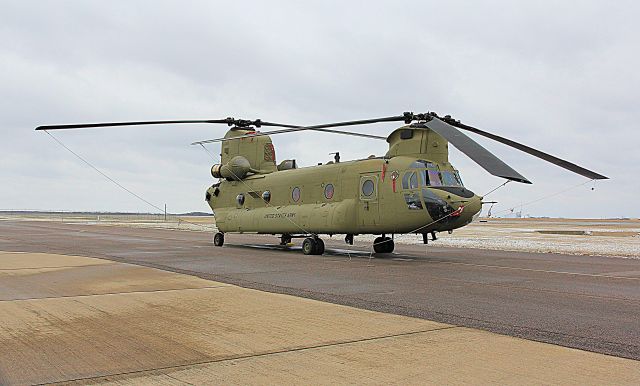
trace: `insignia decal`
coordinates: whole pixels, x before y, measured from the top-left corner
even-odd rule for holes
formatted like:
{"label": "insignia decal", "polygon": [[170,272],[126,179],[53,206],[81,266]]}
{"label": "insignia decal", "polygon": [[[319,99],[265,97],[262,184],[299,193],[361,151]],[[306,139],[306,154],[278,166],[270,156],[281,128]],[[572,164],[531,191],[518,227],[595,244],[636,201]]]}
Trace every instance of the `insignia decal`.
{"label": "insignia decal", "polygon": [[396,180],[397,180],[399,176],[399,172],[397,171],[393,171],[391,174],[392,184],[393,191],[395,194],[396,190]]}

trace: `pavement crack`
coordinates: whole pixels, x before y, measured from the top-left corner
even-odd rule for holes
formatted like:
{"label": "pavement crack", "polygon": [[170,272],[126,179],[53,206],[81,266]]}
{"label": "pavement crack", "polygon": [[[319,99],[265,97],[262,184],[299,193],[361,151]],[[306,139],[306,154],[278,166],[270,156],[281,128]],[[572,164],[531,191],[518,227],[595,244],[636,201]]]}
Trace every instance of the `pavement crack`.
{"label": "pavement crack", "polygon": [[[235,355],[224,358],[206,360],[171,366],[164,366],[148,369],[129,371],[90,377],[83,377],[58,381],[50,383],[43,383],[37,385],[53,385],[74,382],[96,381],[107,378],[113,381],[113,377],[129,377],[146,374],[158,371],[177,370],[191,367],[216,363],[222,363],[237,360],[265,357],[275,355],[299,352],[322,349],[332,347],[337,347],[366,342],[397,338],[460,328],[462,326],[450,325],[445,326],[393,334],[382,335],[371,337],[348,340],[337,342],[324,343],[315,345],[268,351],[242,355]],[[170,376],[168,377],[183,382],[183,381]],[[169,375],[165,373],[163,375]]]}
{"label": "pavement crack", "polygon": [[[31,267],[15,268],[4,268],[0,269],[0,272],[5,271],[16,271],[29,270],[52,269],[56,269],[77,268],[99,266],[110,266],[119,264],[114,262],[108,263],[104,263],[99,263],[91,264],[75,265],[71,265],[49,266]],[[65,256],[70,256],[69,254]]]}
{"label": "pavement crack", "polygon": [[106,296],[121,295],[140,294],[151,293],[172,292],[177,291],[200,290],[223,288],[230,287],[230,284],[223,284],[223,285],[199,287],[195,288],[181,288],[163,289],[143,291],[134,291],[112,292],[96,294],[67,295],[59,296],[26,298],[6,299],[1,299],[0,302],[9,302],[30,301],[39,300],[62,299],[69,299],[93,297]]}

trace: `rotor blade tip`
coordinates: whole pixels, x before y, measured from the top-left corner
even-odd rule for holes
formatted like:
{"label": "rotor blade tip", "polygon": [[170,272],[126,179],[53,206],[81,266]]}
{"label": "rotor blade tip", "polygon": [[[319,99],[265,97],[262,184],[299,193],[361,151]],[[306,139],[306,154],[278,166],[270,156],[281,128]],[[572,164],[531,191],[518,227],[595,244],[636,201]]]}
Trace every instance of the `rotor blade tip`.
{"label": "rotor blade tip", "polygon": [[501,177],[506,179],[512,181],[518,182],[526,184],[532,184],[532,182],[527,179],[523,177],[522,178],[511,176],[501,176]]}

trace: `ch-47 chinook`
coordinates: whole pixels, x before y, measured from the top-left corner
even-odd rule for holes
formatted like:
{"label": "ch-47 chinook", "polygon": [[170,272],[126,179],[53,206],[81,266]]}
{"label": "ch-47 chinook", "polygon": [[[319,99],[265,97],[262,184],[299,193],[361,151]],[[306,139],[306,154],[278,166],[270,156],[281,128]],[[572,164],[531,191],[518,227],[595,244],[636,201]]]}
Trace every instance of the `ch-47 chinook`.
{"label": "ch-47 chinook", "polygon": [[[325,245],[319,235],[346,234],[345,241],[351,245],[355,235],[368,234],[381,235],[374,240],[373,248],[376,253],[390,253],[394,250],[393,234],[421,233],[426,244],[428,235],[435,239],[436,232],[448,231],[468,225],[481,210],[482,198],[463,186],[460,174],[448,160],[448,143],[452,144],[491,174],[513,181],[530,184],[530,181],[459,130],[466,130],[510,146],[591,179],[603,179],[607,177],[551,155],[503,137],[467,125],[448,116],[441,117],[434,113],[413,114],[408,112],[398,116],[309,126],[302,126],[236,119],[123,122],[41,126],[35,130],[46,130],[117,126],[193,123],[212,123],[225,124],[231,127],[223,138],[193,142],[199,145],[221,141],[221,163],[211,167],[211,174],[219,181],[207,189],[205,197],[214,214],[219,232],[214,235],[214,245],[223,246],[225,233],[252,233],[281,235],[281,244],[286,245],[294,238],[304,238],[302,247],[304,254],[323,254]],[[338,153],[333,161],[315,166],[298,168],[295,160],[284,160],[278,164],[270,135],[306,130],[348,135],[387,141],[390,148],[384,156],[341,162]],[[397,128],[387,137],[334,129],[338,127],[372,124],[380,122],[404,122],[404,126]],[[279,127],[283,129],[260,132],[259,127]]]}

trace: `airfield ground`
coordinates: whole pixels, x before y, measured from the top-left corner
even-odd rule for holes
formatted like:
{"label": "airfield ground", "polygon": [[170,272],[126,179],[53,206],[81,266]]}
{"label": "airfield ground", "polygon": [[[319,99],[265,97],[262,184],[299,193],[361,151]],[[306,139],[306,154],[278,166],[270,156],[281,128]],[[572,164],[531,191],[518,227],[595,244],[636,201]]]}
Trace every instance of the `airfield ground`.
{"label": "airfield ground", "polygon": [[[484,218],[458,230],[451,235],[440,233],[437,247],[469,248],[528,252],[610,256],[640,258],[640,219],[596,219],[500,218]],[[14,214],[0,212],[0,219],[11,220],[46,221],[81,224],[198,231],[211,233],[216,229],[213,216],[181,216],[169,215],[167,222],[162,215],[97,215],[52,213],[46,214]],[[404,235],[396,237],[396,243],[405,244],[422,244],[422,237],[418,235]],[[362,236],[357,239],[363,242],[373,241],[374,236]],[[333,237],[340,240],[343,235],[337,235]]]}
{"label": "airfield ground", "polygon": [[[0,222],[0,280],[0,385],[63,382],[128,384],[364,383],[637,384],[640,374],[640,272],[638,222],[613,223],[591,220],[561,224],[556,221],[503,220],[512,231],[496,238],[545,239],[549,232],[570,244],[581,244],[581,250],[567,249],[571,254],[533,253],[458,248],[399,244],[392,257],[370,259],[366,241],[348,248],[341,242],[328,240],[325,256],[303,256],[298,247],[280,249],[272,237],[229,235],[224,248],[212,248],[209,233],[146,228],[164,226],[155,222],[115,221],[106,224],[81,218],[53,221],[49,219],[18,220],[14,217]],[[583,249],[587,238],[609,243],[612,238],[637,249],[621,248],[606,256]],[[479,223],[476,238],[491,240],[500,228],[495,222]],[[472,237],[471,233],[458,232],[442,238],[443,243],[459,240]],[[621,233],[616,235],[600,235],[596,232]]]}

